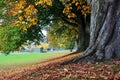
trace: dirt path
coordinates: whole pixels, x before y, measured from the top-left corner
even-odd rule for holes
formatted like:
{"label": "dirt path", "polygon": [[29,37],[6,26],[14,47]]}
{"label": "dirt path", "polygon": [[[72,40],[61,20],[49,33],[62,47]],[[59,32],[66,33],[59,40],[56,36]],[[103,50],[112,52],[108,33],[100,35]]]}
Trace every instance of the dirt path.
{"label": "dirt path", "polygon": [[22,66],[22,67],[11,68],[0,70],[0,80],[2,80],[6,78],[7,77],[11,77],[17,74],[19,74],[25,71],[29,71],[33,70],[37,68],[46,66],[50,64],[54,64],[64,62],[62,61],[70,60],[70,59],[75,57],[81,54],[80,52],[79,54],[67,55],[69,54],[65,55],[60,55],[60,57],[55,58],[48,60],[46,60],[42,62],[34,64]]}

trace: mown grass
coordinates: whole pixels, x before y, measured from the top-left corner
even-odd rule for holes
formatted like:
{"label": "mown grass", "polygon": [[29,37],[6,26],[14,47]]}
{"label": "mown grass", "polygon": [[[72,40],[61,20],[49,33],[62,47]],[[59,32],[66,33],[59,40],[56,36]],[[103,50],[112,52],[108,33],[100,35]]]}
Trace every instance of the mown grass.
{"label": "mown grass", "polygon": [[45,60],[50,59],[57,57],[59,57],[59,55],[63,54],[67,54],[64,52],[49,52],[45,53],[29,53],[15,54],[10,54],[6,56],[7,55],[0,55],[0,68],[8,67],[13,66],[19,65],[18,66],[20,65],[31,64],[40,62]]}

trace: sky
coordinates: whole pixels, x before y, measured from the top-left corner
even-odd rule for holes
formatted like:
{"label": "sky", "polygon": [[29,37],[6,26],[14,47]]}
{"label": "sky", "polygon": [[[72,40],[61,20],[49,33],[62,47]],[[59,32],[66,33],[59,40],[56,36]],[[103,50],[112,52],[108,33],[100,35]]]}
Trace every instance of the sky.
{"label": "sky", "polygon": [[42,33],[46,36],[47,35],[47,31],[46,30],[42,30]]}

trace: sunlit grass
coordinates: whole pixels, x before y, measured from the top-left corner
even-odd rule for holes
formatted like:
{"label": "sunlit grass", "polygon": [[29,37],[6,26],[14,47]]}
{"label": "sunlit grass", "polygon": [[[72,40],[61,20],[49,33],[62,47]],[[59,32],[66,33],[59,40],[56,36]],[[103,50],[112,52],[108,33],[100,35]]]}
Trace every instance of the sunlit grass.
{"label": "sunlit grass", "polygon": [[12,54],[5,56],[7,55],[0,55],[0,68],[8,67],[13,66],[20,65],[31,64],[36,63],[49,59],[57,57],[59,57],[60,54],[67,54],[64,52],[48,52],[46,53],[28,53],[16,54]]}

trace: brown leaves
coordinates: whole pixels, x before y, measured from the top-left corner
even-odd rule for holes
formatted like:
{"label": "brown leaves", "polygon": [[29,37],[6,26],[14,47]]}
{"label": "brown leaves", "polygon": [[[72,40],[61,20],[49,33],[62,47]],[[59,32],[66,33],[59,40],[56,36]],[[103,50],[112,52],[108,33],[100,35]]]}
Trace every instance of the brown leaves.
{"label": "brown leaves", "polygon": [[0,76],[0,80],[7,79],[13,79],[18,80],[16,79],[23,80],[32,80],[30,79],[35,80],[67,80],[65,79],[70,80],[68,79],[73,80],[78,80],[76,79],[84,80],[88,79],[95,80],[119,80],[120,78],[120,61],[112,61],[114,62],[106,63],[99,63],[93,64],[89,63],[84,65],[85,64],[78,63],[74,64],[62,65],[62,66],[58,64],[50,64],[46,66],[42,67],[40,67],[37,65],[33,67],[37,67],[33,69],[27,69],[20,73],[18,73],[5,77],[7,76],[2,76],[2,79]]}
{"label": "brown leaves", "polygon": [[[114,62],[110,64],[106,64],[102,63],[96,64],[100,67],[96,68],[95,69],[95,64],[88,63],[88,64],[83,65],[80,63],[75,64],[71,64],[63,66],[57,65],[49,65],[41,69],[39,67],[38,72],[40,69],[40,71],[42,75],[41,78],[39,75],[39,79],[40,78],[43,80],[53,80],[57,79],[57,80],[61,79],[60,80],[65,78],[69,79],[70,78],[74,78],[75,80],[78,79],[97,79],[108,80],[112,79],[116,80],[120,79],[120,68],[115,68],[118,70],[116,71],[115,71],[109,66],[115,66],[119,65],[120,67],[120,64],[114,65],[115,64],[118,62]],[[117,72],[117,74],[115,73]],[[35,73],[36,75],[36,72]],[[45,79],[42,79],[43,78]]]}

